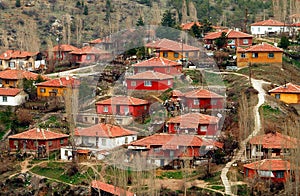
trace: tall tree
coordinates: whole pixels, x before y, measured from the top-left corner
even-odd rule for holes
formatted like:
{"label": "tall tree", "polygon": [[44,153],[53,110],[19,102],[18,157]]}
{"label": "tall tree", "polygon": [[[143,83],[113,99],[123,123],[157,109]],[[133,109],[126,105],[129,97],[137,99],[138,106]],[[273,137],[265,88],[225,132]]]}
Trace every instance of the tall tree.
{"label": "tall tree", "polygon": [[215,40],[216,47],[217,46],[220,50],[220,48],[224,47],[227,41],[227,37],[225,32],[222,32],[221,36]]}
{"label": "tall tree", "polygon": [[21,3],[20,0],[16,0],[15,5],[17,7],[21,7]]}
{"label": "tall tree", "polygon": [[169,39],[176,40],[179,38],[180,32],[178,29],[174,29],[177,28],[176,23],[175,17],[173,15],[170,10],[167,10],[163,15],[161,22],[161,26],[159,26],[156,30],[156,36],[160,38],[165,38]]}

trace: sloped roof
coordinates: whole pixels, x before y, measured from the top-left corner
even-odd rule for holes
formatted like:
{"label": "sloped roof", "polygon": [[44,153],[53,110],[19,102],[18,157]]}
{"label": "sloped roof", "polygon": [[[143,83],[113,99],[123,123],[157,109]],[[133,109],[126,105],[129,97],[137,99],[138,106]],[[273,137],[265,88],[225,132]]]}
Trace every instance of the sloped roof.
{"label": "sloped roof", "polygon": [[162,148],[169,149],[174,149],[174,146],[189,146],[198,147],[211,145],[220,148],[224,147],[222,143],[207,139],[201,138],[202,137],[196,135],[172,134],[155,134],[144,138],[130,143],[130,145],[135,146],[147,146],[145,147],[149,148],[152,146],[162,146]]}
{"label": "sloped roof", "polygon": [[61,77],[63,78],[58,78],[52,79],[48,81],[42,82],[35,85],[37,86],[54,87],[68,87],[69,85],[73,87],[76,87],[80,85],[80,81],[76,78],[72,77]]}
{"label": "sloped roof", "polygon": [[93,40],[88,43],[93,44],[107,43],[111,43],[111,41],[110,37],[103,37],[105,38],[100,38]]}
{"label": "sloped roof", "polygon": [[135,135],[138,134],[134,131],[129,130],[122,127],[110,124],[109,124],[100,123],[87,128],[77,129],[76,128],[74,135],[77,136],[101,137],[110,138],[120,137],[125,136]]}
{"label": "sloped roof", "polygon": [[165,39],[156,40],[158,41],[151,42],[147,44],[146,45],[147,48],[154,48],[164,51],[162,50],[179,51],[199,51],[199,48],[192,46],[179,42],[178,42],[164,38]]}
{"label": "sloped roof", "polygon": [[268,171],[275,171],[290,170],[291,167],[290,162],[284,160],[278,159],[263,159],[265,160],[257,161],[252,163],[246,164],[243,165],[243,167],[255,170]]}
{"label": "sloped roof", "polygon": [[172,97],[183,97],[184,95],[185,94],[178,90],[173,90],[172,93]]}
{"label": "sloped roof", "polygon": [[184,94],[186,98],[224,98],[224,97],[220,95],[205,89],[199,89],[191,91],[190,91]]}
{"label": "sloped roof", "polygon": [[148,59],[132,65],[134,67],[158,67],[162,66],[163,67],[168,66],[172,66],[181,65],[178,62],[170,60],[165,58],[159,57],[155,57]]}
{"label": "sloped roof", "polygon": [[48,130],[36,128],[25,131],[24,132],[9,136],[8,138],[11,139],[20,139],[37,140],[45,140],[56,139],[69,137],[68,135],[60,133],[53,132]]}
{"label": "sloped roof", "polygon": [[298,85],[297,85],[290,83],[285,84],[287,85],[280,86],[275,88],[268,91],[270,93],[288,93],[299,94],[300,92],[300,86]]}
{"label": "sloped roof", "polygon": [[4,60],[8,60],[14,58],[12,59],[17,58],[23,58],[30,57],[34,56],[38,54],[38,52],[30,52],[26,51],[14,50],[8,50],[0,55],[0,59]]}
{"label": "sloped roof", "polygon": [[282,135],[281,133],[277,132],[273,133],[270,133],[253,137],[249,141],[250,144],[262,145],[263,148],[273,149],[292,148],[296,148],[297,146],[297,139],[286,135]]}
{"label": "sloped roof", "polygon": [[98,48],[89,46],[85,46],[85,47],[74,50],[71,52],[69,53],[72,54],[106,54],[110,53],[106,51]]}
{"label": "sloped roof", "polygon": [[146,100],[136,98],[128,96],[116,96],[97,102],[96,101],[96,105],[141,105],[148,104],[148,101]]}
{"label": "sloped roof", "polygon": [[120,196],[134,196],[134,194],[133,193],[120,188],[121,187],[117,187],[113,185],[102,182],[97,180],[93,180],[91,183],[91,187],[95,188],[96,189],[102,190],[113,195]]}
{"label": "sloped roof", "polygon": [[[29,80],[37,80],[39,76],[40,75],[32,72],[21,70],[3,70],[5,71],[0,71],[0,78],[3,79],[9,79],[14,80],[23,79],[25,78]],[[49,78],[45,76],[41,75],[40,76],[45,80],[49,80]]]}
{"label": "sloped roof", "polygon": [[76,47],[71,45],[65,44],[59,44],[61,45],[57,45],[53,47],[52,51],[56,51],[69,52],[79,49]]}
{"label": "sloped roof", "polygon": [[254,23],[253,23],[249,26],[282,26],[286,25],[282,22],[276,20],[270,19],[262,21],[261,21]]}
{"label": "sloped roof", "polygon": [[21,89],[13,88],[0,88],[0,96],[15,96],[21,92],[22,91]]}
{"label": "sloped roof", "polygon": [[188,23],[182,24],[181,27],[183,30],[190,30],[195,23],[198,27],[202,26],[203,25],[199,22],[190,22]]}
{"label": "sloped roof", "polygon": [[300,27],[300,22],[299,23],[295,23],[291,25],[295,27]]}
{"label": "sloped roof", "polygon": [[208,34],[204,36],[204,39],[207,40],[213,40],[218,38],[221,37],[222,33],[225,32],[228,39],[241,38],[252,38],[253,36],[249,34],[243,32],[237,31],[230,29],[231,30],[226,30],[215,32],[208,33]]}
{"label": "sloped roof", "polygon": [[247,48],[242,49],[242,48],[239,47],[238,50],[238,52],[282,52],[284,51],[280,48],[267,43],[264,43],[263,41],[263,43],[251,46]]}
{"label": "sloped roof", "polygon": [[143,79],[152,80],[160,80],[171,79],[175,78],[173,76],[161,73],[152,71],[147,71],[139,73],[138,73],[132,76],[129,76],[125,78],[128,79],[138,79],[145,80]]}

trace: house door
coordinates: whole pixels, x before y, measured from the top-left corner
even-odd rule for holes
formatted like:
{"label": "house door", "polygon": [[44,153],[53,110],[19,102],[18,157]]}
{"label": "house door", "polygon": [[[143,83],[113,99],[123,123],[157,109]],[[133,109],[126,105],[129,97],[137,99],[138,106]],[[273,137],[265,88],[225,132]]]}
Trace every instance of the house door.
{"label": "house door", "polygon": [[98,124],[99,123],[99,119],[97,118],[95,118],[95,124]]}
{"label": "house door", "polygon": [[161,159],[160,162],[160,166],[164,166],[164,159]]}
{"label": "house door", "polygon": [[120,105],[116,105],[116,114],[120,114]]}

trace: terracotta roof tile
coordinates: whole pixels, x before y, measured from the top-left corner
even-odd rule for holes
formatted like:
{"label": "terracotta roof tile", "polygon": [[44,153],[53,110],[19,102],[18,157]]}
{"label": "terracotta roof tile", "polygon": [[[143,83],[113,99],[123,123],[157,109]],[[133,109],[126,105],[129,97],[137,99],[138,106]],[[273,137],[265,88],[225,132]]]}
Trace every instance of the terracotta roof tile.
{"label": "terracotta roof tile", "polygon": [[204,36],[204,39],[207,40],[213,40],[219,38],[222,34],[222,32],[225,32],[227,37],[227,38],[231,39],[238,38],[252,38],[253,36],[249,34],[238,31],[232,30],[233,29],[229,30],[226,30],[215,32],[208,33],[208,34]]}
{"label": "terracotta roof tile", "polygon": [[0,96],[15,96],[21,92],[22,91],[21,89],[13,88],[0,88]]}
{"label": "terracotta roof tile", "polygon": [[47,140],[54,139],[70,137],[68,135],[60,133],[53,132],[48,130],[36,128],[25,131],[24,131],[24,132],[9,136],[8,138],[11,139],[23,139],[40,140]]}
{"label": "terracotta roof tile", "polygon": [[136,195],[130,192],[120,188],[113,185],[102,182],[101,181],[93,180],[91,183],[91,187],[101,190],[102,190],[113,195],[120,196],[133,196]]}
{"label": "terracotta roof tile", "polygon": [[80,85],[80,81],[77,79],[73,77],[61,77],[63,78],[58,78],[52,79],[48,81],[43,82],[36,84],[36,86],[40,86],[53,87],[68,87],[70,85],[73,87],[78,87]]}
{"label": "terracotta roof tile", "polygon": [[85,47],[77,49],[69,53],[72,54],[109,54],[109,52],[98,48],[89,46],[85,46]]}
{"label": "terracotta roof tile", "polygon": [[255,170],[268,171],[277,171],[286,170],[290,170],[291,166],[289,162],[284,160],[278,159],[263,159],[265,160],[258,161],[248,164],[244,164],[243,167]]}
{"label": "terracotta roof tile", "polygon": [[276,20],[269,19],[267,20],[261,21],[254,23],[253,23],[249,26],[284,26],[284,23]]}
{"label": "terracotta roof tile", "polygon": [[167,123],[176,123],[180,124],[180,127],[183,128],[198,128],[198,125],[201,124],[217,124],[219,120],[219,118],[217,117],[207,115],[199,113],[189,113],[182,115],[171,118],[169,120]]}
{"label": "terracotta roof tile", "polygon": [[76,47],[71,45],[65,44],[59,44],[61,45],[57,45],[53,47],[52,51],[56,51],[69,52],[79,49]]}
{"label": "terracotta roof tile", "polygon": [[75,131],[74,135],[77,136],[85,136],[94,137],[98,136],[99,137],[112,138],[125,136],[136,135],[137,133],[133,131],[120,127],[115,125],[107,124],[100,123],[87,128],[77,129]]}
{"label": "terracotta roof tile", "polygon": [[205,89],[199,89],[191,91],[190,91],[184,94],[186,98],[224,98],[224,97],[220,95]]}
{"label": "terracotta roof tile", "polygon": [[162,50],[179,51],[199,51],[199,48],[185,44],[180,43],[182,42],[177,42],[172,40],[166,39],[161,39],[147,44],[146,43],[146,47],[150,48],[154,48]]}
{"label": "terracotta roof tile", "polygon": [[93,44],[107,43],[111,43],[111,41],[110,37],[103,37],[105,38],[100,38],[93,40],[88,43]]}
{"label": "terracotta roof tile", "polygon": [[202,26],[202,24],[198,22],[190,22],[188,23],[182,24],[181,27],[183,30],[190,30],[195,23],[198,27]]}
{"label": "terracotta roof tile", "polygon": [[273,149],[292,148],[296,148],[297,146],[297,139],[286,135],[282,135],[281,133],[277,132],[275,133],[270,133],[258,136],[256,136],[250,139],[249,142],[251,144],[262,145],[263,148]]}
{"label": "terracotta roof tile", "polygon": [[297,85],[290,83],[285,84],[287,85],[280,86],[268,91],[270,93],[292,93],[299,94],[300,92],[300,86],[298,85]]}
{"label": "terracotta roof tile", "polygon": [[282,49],[267,43],[263,43],[255,45],[254,45],[244,49],[238,48],[238,51],[251,52],[283,52],[283,50]]}
{"label": "terracotta roof tile", "polygon": [[142,61],[138,63],[131,65],[134,67],[152,67],[169,66],[174,66],[181,65],[178,62],[169,60],[169,59],[164,58],[160,57],[154,57],[147,60],[143,61]]}
{"label": "terracotta roof tile", "polygon": [[172,93],[172,97],[183,97],[184,95],[185,94],[178,90],[173,90]]}
{"label": "terracotta roof tile", "polygon": [[6,60],[17,58],[23,58],[30,57],[34,56],[38,54],[38,52],[30,52],[26,51],[12,50],[7,50],[7,51],[3,53],[0,55],[0,59]]}
{"label": "terracotta roof tile", "polygon": [[115,96],[108,99],[97,102],[96,105],[128,105],[143,105],[148,104],[148,101],[146,100],[136,98],[128,96]]}
{"label": "terracotta roof tile", "polygon": [[143,79],[152,80],[162,80],[171,79],[175,78],[173,76],[161,73],[152,71],[147,71],[139,73],[138,73],[132,76],[129,76],[125,78],[128,79],[138,79],[145,80]]}
{"label": "terracotta roof tile", "polygon": [[[25,78],[29,80],[34,80],[38,79],[39,76],[40,75],[32,72],[21,70],[3,70],[5,71],[0,71],[0,78],[3,79],[9,79],[14,80],[23,79]],[[40,76],[45,80],[49,80],[49,78],[45,76],[41,75]]]}

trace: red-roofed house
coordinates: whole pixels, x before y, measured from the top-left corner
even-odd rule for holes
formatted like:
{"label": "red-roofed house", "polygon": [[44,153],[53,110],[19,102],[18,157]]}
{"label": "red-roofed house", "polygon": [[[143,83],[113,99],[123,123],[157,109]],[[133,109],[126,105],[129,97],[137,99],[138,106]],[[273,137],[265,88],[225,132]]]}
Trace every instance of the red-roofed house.
{"label": "red-roofed house", "polygon": [[27,150],[32,151],[37,151],[39,146],[45,146],[46,152],[50,152],[51,151],[60,149],[60,147],[68,145],[68,138],[69,136],[65,134],[53,132],[48,130],[38,128],[34,128],[24,132],[9,136],[9,145],[12,150],[16,150],[19,149],[27,151]]}
{"label": "red-roofed house", "polygon": [[282,86],[277,87],[269,91],[269,94],[279,100],[289,104],[294,103],[299,104],[300,102],[300,86],[290,83],[288,83]]}
{"label": "red-roofed house", "polygon": [[196,90],[190,91],[184,94],[185,105],[187,106],[189,110],[193,111],[197,111],[211,109],[217,109],[219,110],[224,108],[224,97],[208,90],[204,89],[198,89]]}
{"label": "red-roofed house", "polygon": [[170,163],[174,164],[173,160],[183,159],[187,159],[191,160],[203,156],[210,150],[223,147],[223,144],[215,141],[203,138],[199,136],[195,135],[165,134],[155,134],[136,141],[129,144],[128,149],[135,151],[146,151],[146,154],[142,154],[148,159],[147,161],[158,166],[162,166],[167,165]]}
{"label": "red-roofed house", "polygon": [[46,97],[64,96],[66,92],[67,88],[71,87],[73,90],[79,88],[80,82],[79,80],[73,77],[70,77],[66,76],[68,77],[57,78],[53,79],[43,82],[36,84],[37,88],[37,95],[39,98]]}
{"label": "red-roofed house", "polygon": [[251,179],[258,177],[262,179],[268,180],[269,179],[273,182],[286,182],[286,181],[290,176],[290,172],[291,166],[289,162],[285,160],[277,159],[265,159],[263,160],[257,161],[252,163],[246,164],[243,165],[244,169],[244,177]]}
{"label": "red-roofed house", "polygon": [[238,67],[242,67],[247,66],[250,64],[282,64],[282,62],[283,50],[270,44],[266,43],[264,43],[260,44],[254,45],[244,49],[242,48],[238,48],[236,52],[237,56],[236,62]]}
{"label": "red-roofed house", "polygon": [[250,151],[250,157],[254,158],[261,157],[267,158],[278,157],[286,154],[283,153],[288,153],[293,149],[297,148],[297,139],[286,135],[284,135],[278,132],[274,132],[276,133],[270,133],[253,137],[249,141],[251,153]]}
{"label": "red-roofed house", "polygon": [[77,64],[85,64],[97,62],[97,61],[107,59],[111,56],[110,53],[104,50],[94,47],[89,46],[85,46],[85,47],[78,49],[75,50],[69,53],[72,55],[72,61]]}
{"label": "red-roofed house", "polygon": [[3,106],[17,106],[22,104],[25,103],[28,98],[28,94],[23,91],[23,90],[15,88],[0,88],[0,105]]}
{"label": "red-roofed house", "polygon": [[181,75],[182,73],[182,64],[179,63],[175,61],[172,61],[168,59],[160,57],[154,57],[152,58],[132,65],[132,66],[134,69],[134,74],[139,73],[147,71],[153,71],[170,75]]}
{"label": "red-roofed house", "polygon": [[173,87],[173,76],[157,72],[151,71],[146,71],[144,72],[138,73],[134,75],[126,77],[126,82],[128,91],[129,90],[136,90],[155,91],[164,91],[168,89]]}
{"label": "red-roofed house", "polygon": [[148,52],[151,54],[152,53],[159,53],[159,57],[163,57],[168,59],[171,60],[179,60],[183,58],[187,58],[191,59],[195,58],[196,60],[199,56],[199,51],[201,50],[197,47],[192,46],[182,43],[167,39],[164,38],[150,43],[146,44],[146,48],[148,48]]}
{"label": "red-roofed house", "polygon": [[274,34],[278,34],[282,32],[289,32],[288,27],[289,29],[289,25],[282,22],[275,20],[270,19],[262,21],[254,23],[253,23],[249,26],[251,26],[251,34],[256,35],[263,35]]}
{"label": "red-roofed house", "polygon": [[128,96],[115,96],[108,99],[100,101],[96,103],[96,108],[97,112],[102,120],[103,121],[107,121],[112,119],[110,118],[114,118],[116,122],[123,125],[128,124],[135,118],[141,117],[146,115],[147,114],[149,109],[149,105],[148,101]]}
{"label": "red-roofed house", "polygon": [[105,196],[135,196],[137,195],[133,193],[120,188],[113,185],[102,182],[101,181],[93,180],[91,183],[91,196],[100,196],[98,195]]}
{"label": "red-roofed house", "polygon": [[191,30],[192,26],[196,25],[196,26],[200,27],[203,25],[199,22],[190,22],[188,23],[182,24],[181,26],[182,30]]}
{"label": "red-roofed house", "polygon": [[20,70],[3,70],[5,71],[0,71],[0,86],[8,88],[6,87],[16,88],[19,86],[19,82],[24,79],[31,80],[36,80],[40,77],[44,80],[49,80],[49,78],[45,76],[34,73],[28,71]]}
{"label": "red-roofed house", "polygon": [[17,69],[22,70],[33,71],[46,68],[46,64],[42,54],[38,52],[33,52],[14,50],[8,50],[6,51],[0,55],[0,69],[3,70],[8,69],[6,68],[13,69]]}
{"label": "red-roofed house", "polygon": [[207,115],[199,113],[188,113],[183,115],[182,115],[171,118],[167,122],[168,128],[168,132],[171,134],[178,134],[176,133],[183,134],[191,134],[209,136],[216,136],[218,131],[218,126],[219,118],[217,117]]}
{"label": "red-roofed house", "polygon": [[253,39],[252,35],[238,31],[237,31],[230,29],[231,30],[226,30],[215,32],[208,33],[208,34],[204,36],[204,38],[205,44],[212,45],[213,45],[216,39],[220,38],[223,32],[227,33],[226,34],[227,40],[227,44],[224,46],[236,47],[234,48],[241,46],[251,46],[252,44],[252,39]]}
{"label": "red-roofed house", "polygon": [[[53,56],[53,60],[56,61],[70,61],[71,59],[70,52],[71,52],[78,49],[77,47],[71,45],[65,44],[61,44],[57,45],[52,48]],[[49,59],[49,53],[48,55],[48,61]]]}
{"label": "red-roofed house", "polygon": [[109,51],[112,47],[113,46],[113,42],[112,42],[110,37],[103,37],[105,38],[100,38],[93,40],[89,42],[90,46],[96,47],[101,49]]}

